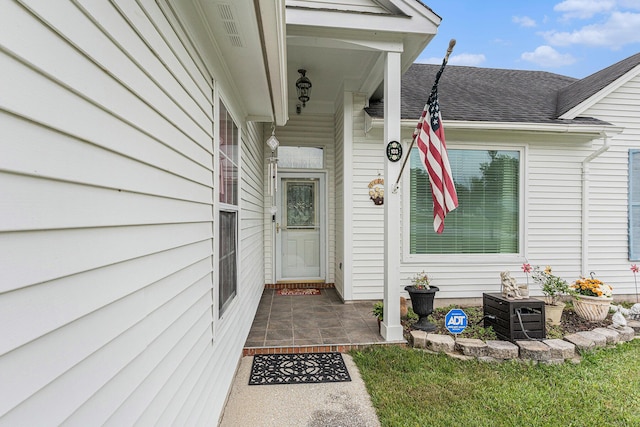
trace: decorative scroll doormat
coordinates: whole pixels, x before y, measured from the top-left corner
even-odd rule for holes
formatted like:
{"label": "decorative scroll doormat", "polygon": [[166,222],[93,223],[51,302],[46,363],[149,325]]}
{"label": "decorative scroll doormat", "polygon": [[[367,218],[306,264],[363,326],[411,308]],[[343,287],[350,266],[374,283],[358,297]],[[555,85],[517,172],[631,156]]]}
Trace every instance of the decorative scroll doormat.
{"label": "decorative scroll doormat", "polygon": [[325,353],[283,354],[255,355],[248,385],[296,384],[307,383],[345,382],[352,381],[341,354],[337,352]]}
{"label": "decorative scroll doormat", "polygon": [[320,295],[321,293],[320,289],[310,288],[296,288],[292,289],[279,289],[277,292],[278,295],[288,296],[309,295]]}

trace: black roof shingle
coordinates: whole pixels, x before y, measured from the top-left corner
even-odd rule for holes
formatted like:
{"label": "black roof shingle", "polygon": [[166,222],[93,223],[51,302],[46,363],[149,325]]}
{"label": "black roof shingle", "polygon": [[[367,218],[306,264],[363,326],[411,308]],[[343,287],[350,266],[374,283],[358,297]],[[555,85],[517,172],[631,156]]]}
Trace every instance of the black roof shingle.
{"label": "black roof shingle", "polygon": [[580,80],[573,83],[563,88],[559,91],[558,98],[557,115],[560,116],[592,96],[627,73],[640,64],[640,53],[638,53]]}
{"label": "black roof shingle", "polygon": [[[632,64],[640,64],[640,53],[581,80],[549,72],[483,68],[447,65],[439,83],[439,98],[443,120],[564,124],[603,124],[606,123],[590,117],[578,117],[572,120],[558,119],[560,112],[566,111],[589,97],[633,68]],[[418,119],[427,100],[440,65],[416,64],[412,65],[402,77],[401,96],[401,119]],[[382,118],[384,105],[381,99],[371,103],[366,111],[373,117]]]}

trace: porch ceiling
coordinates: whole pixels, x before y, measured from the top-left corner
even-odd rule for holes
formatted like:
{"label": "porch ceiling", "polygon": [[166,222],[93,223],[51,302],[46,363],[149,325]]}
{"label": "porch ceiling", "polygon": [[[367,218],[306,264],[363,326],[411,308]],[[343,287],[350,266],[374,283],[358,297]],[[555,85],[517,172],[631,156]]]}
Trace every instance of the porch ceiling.
{"label": "porch ceiling", "polygon": [[435,35],[441,18],[417,0],[397,0],[379,4],[389,3],[383,13],[365,13],[354,10],[302,7],[300,1],[287,1],[286,13],[287,31],[287,68],[289,116],[296,114],[297,97],[295,83],[300,76],[298,69],[305,69],[313,85],[310,99],[303,111],[317,113],[332,113],[342,90],[364,93],[368,97],[380,97],[384,74],[385,51],[402,52],[402,63],[403,71],[407,69]]}

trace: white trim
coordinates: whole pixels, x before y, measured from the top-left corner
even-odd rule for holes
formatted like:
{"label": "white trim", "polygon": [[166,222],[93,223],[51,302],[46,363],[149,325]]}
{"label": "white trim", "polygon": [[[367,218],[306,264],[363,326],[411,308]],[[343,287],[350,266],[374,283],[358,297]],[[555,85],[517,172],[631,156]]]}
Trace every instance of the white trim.
{"label": "white trim", "polygon": [[[443,124],[446,131],[459,130],[506,131],[532,132],[566,133],[576,134],[595,135],[599,136],[601,133],[606,131],[609,135],[620,133],[625,129],[618,126],[602,124],[597,125],[577,124],[560,124],[540,123],[518,122],[504,122],[470,121],[443,120]],[[413,120],[403,119],[401,122],[402,128],[414,129],[419,119]],[[383,128],[384,124],[384,119],[376,118],[372,118],[371,123],[371,128]]]}
{"label": "white trim", "polygon": [[[270,85],[275,125],[284,126],[288,119],[288,109],[287,68],[287,44],[286,29],[285,0],[256,0],[259,8],[259,15],[257,19],[262,22],[263,49],[266,57],[265,59]],[[274,22],[276,25],[269,25]]]}
{"label": "white trim", "polygon": [[621,87],[640,74],[640,65],[638,65],[625,74],[577,105],[572,108],[559,117],[561,119],[574,119],[601,101],[606,97],[616,90]]}
{"label": "white trim", "polygon": [[[410,254],[410,221],[409,217],[410,207],[410,195],[408,191],[401,204],[403,208],[402,245],[402,263],[410,265],[429,263],[435,263],[439,265],[444,265],[448,263],[452,265],[469,264],[486,264],[491,265],[497,262],[504,265],[526,261],[527,235],[527,197],[527,162],[528,146],[521,144],[492,143],[491,146],[474,144],[449,144],[448,149],[463,150],[487,150],[494,149],[516,151],[520,152],[519,179],[519,221],[518,254]],[[410,189],[410,173],[404,173],[401,182],[401,189]],[[411,141],[405,139],[403,143],[407,156],[411,155],[407,149]],[[411,167],[408,163],[407,168]]]}
{"label": "white trim", "polygon": [[330,39],[309,35],[297,35],[289,34],[288,41],[288,46],[305,46],[312,45],[316,47],[331,49],[357,50],[364,51],[390,51],[402,53],[404,49],[403,42],[394,40],[375,40],[364,38],[337,37]]}
{"label": "white trim", "polygon": [[[353,157],[353,93],[345,91],[343,105],[343,163],[343,237],[342,235],[343,257],[342,263],[343,269],[343,299],[348,301],[353,299],[353,285],[352,281],[353,267],[353,241],[352,237],[353,229],[353,191],[352,193],[353,179],[352,167]],[[341,155],[341,153],[336,153],[336,156]]]}
{"label": "white trim", "polygon": [[[400,208],[400,195],[388,190],[385,194],[384,209],[384,297],[385,315],[381,327],[381,333],[386,341],[395,341],[403,339],[403,328],[400,322],[400,308],[398,303],[400,295],[400,258],[397,252],[400,248],[401,213]],[[383,156],[387,143],[393,140],[397,141],[401,140],[401,101],[400,97],[401,79],[401,54],[396,52],[387,52],[385,64],[384,93],[384,112],[385,120],[383,144],[378,148]],[[393,163],[384,159],[384,178],[386,183],[392,182],[397,177],[400,170],[400,162]]]}
{"label": "white trim", "polygon": [[[214,110],[214,145],[215,153],[212,157],[213,161],[214,185],[214,218],[213,229],[214,241],[213,273],[214,283],[218,283],[214,288],[214,298],[216,302],[214,309],[214,323],[218,326],[214,328],[219,330],[225,328],[227,314],[235,313],[235,307],[242,291],[240,282],[241,262],[241,253],[240,244],[242,240],[240,222],[241,224],[242,199],[240,190],[242,181],[242,155],[243,127],[237,123],[244,123],[239,121],[223,95],[219,90],[216,94]],[[220,285],[219,280],[219,239],[220,212],[236,212],[236,293],[234,297],[228,304],[223,313],[220,313],[219,300]],[[237,158],[236,162],[237,172],[237,206],[220,202],[220,184],[219,180],[220,170],[219,162],[220,142],[220,103],[224,105],[238,131],[237,138]]]}
{"label": "white trim", "polygon": [[218,223],[217,219],[220,205],[219,198],[219,148],[220,144],[219,131],[220,113],[219,109],[220,95],[220,88],[215,79],[212,79],[213,89],[213,98],[212,102],[213,114],[213,149],[211,171],[213,175],[212,180],[213,185],[212,192],[212,220],[211,224],[212,230],[212,248],[211,265],[212,287],[212,299],[213,303],[212,312],[212,319],[213,325],[212,330],[214,343],[220,327],[219,322],[220,317],[219,308],[219,277],[217,273],[218,269],[216,265],[219,259],[219,244],[216,229]]}

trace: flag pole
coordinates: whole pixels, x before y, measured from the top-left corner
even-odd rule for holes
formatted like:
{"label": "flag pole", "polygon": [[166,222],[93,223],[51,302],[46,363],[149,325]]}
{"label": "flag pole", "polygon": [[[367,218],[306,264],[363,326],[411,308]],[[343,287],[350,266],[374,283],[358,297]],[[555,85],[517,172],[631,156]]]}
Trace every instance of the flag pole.
{"label": "flag pole", "polygon": [[[404,159],[397,179],[393,187],[392,193],[396,194],[398,189],[399,184],[403,171],[410,156],[411,150],[415,142],[418,133],[415,131],[413,137]],[[435,84],[437,84],[441,74],[448,61],[450,55],[456,43],[456,39],[451,39],[448,46],[440,71],[437,75]]]}

